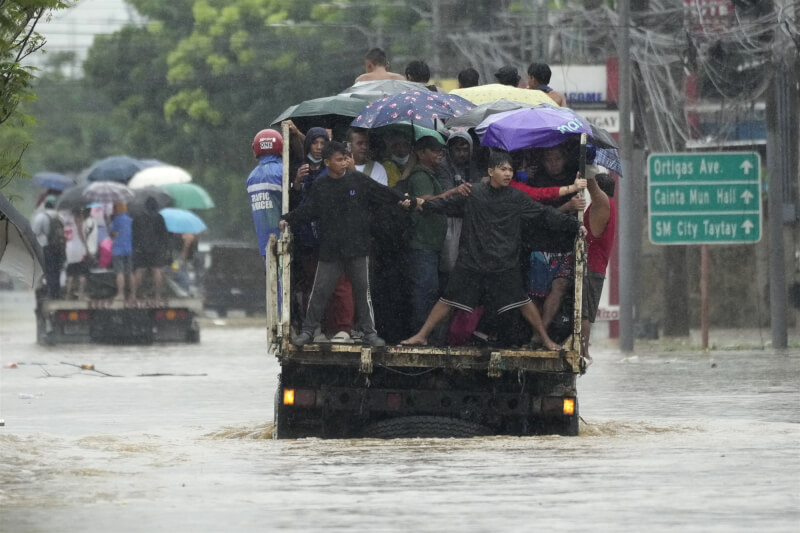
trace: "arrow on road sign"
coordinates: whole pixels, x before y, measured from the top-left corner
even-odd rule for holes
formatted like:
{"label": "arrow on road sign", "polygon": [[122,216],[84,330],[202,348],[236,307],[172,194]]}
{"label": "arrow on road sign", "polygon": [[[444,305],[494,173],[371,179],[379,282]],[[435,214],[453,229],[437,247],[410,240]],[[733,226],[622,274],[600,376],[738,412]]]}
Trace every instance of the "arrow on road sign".
{"label": "arrow on road sign", "polygon": [[749,235],[754,225],[749,219],[742,223],[741,227],[743,227],[745,231],[745,234]]}
{"label": "arrow on road sign", "polygon": [[749,203],[754,197],[754,196],[749,190],[745,190],[740,196],[743,200],[746,205],[749,205]]}
{"label": "arrow on road sign", "polygon": [[752,163],[748,160],[746,159],[741,163],[740,167],[743,171],[745,175],[748,175],[750,171],[753,167]]}

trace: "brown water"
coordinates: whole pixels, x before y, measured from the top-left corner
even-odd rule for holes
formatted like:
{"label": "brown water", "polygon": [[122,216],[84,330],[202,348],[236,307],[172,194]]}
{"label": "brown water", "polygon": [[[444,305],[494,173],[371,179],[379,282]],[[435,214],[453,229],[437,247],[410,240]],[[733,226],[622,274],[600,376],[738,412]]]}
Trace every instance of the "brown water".
{"label": "brown water", "polygon": [[[721,352],[709,356],[682,353],[624,355],[607,350],[595,351],[595,363],[578,383],[583,422],[580,437],[379,440],[271,441],[272,400],[279,366],[264,350],[265,334],[260,328],[204,328],[201,344],[158,347],[76,346],[36,346],[31,294],[0,292],[0,416],[7,423],[0,431],[0,532],[196,532],[292,530],[369,531],[798,531],[800,527],[800,353]],[[115,378],[61,363],[90,364]]]}

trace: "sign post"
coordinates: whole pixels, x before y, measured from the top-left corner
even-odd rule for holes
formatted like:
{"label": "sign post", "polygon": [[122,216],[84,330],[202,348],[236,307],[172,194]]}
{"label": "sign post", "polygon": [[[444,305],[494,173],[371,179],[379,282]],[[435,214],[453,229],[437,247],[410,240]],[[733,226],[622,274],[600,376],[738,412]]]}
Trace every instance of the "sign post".
{"label": "sign post", "polygon": [[[648,200],[649,236],[652,243],[661,245],[702,244],[701,300],[705,300],[708,286],[708,244],[756,243],[761,239],[762,227],[760,172],[760,155],[756,152],[692,152],[688,153],[653,153],[648,158]],[[708,346],[708,301],[701,301],[703,349]]]}

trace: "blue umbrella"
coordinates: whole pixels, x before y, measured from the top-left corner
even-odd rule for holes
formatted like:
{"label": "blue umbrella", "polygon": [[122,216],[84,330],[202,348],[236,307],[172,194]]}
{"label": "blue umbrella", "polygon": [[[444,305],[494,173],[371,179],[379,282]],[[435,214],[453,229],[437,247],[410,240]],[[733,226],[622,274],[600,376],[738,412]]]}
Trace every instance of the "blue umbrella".
{"label": "blue umbrella", "polygon": [[437,128],[437,120],[458,116],[474,108],[473,104],[459,96],[423,90],[411,90],[387,96],[366,106],[350,125],[354,127],[375,128],[400,123],[407,123],[433,129]]}
{"label": "blue umbrella", "polygon": [[73,179],[61,173],[53,172],[39,172],[33,176],[31,182],[35,185],[44,189],[48,189],[61,191],[76,184]]}
{"label": "blue umbrella", "polygon": [[183,209],[175,208],[164,208],[159,211],[165,221],[168,231],[172,233],[185,234],[197,234],[207,229],[206,224],[198,216],[191,212]]}
{"label": "blue umbrella", "polygon": [[105,181],[126,182],[135,174],[144,167],[140,161],[134,158],[127,156],[111,156],[96,162],[89,171],[87,178],[88,182],[101,181]]}

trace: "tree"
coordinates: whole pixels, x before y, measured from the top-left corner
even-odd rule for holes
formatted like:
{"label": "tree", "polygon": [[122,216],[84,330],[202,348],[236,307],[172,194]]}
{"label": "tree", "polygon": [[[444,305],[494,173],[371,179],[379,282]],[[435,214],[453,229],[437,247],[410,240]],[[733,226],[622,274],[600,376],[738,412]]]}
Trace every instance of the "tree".
{"label": "tree", "polygon": [[[53,11],[70,8],[71,2],[56,0],[0,0],[0,124],[3,128],[0,139],[0,188],[10,183],[12,179],[22,174],[20,160],[30,141],[28,134],[21,127],[32,125],[31,117],[20,111],[18,106],[21,102],[34,100],[35,96],[31,88],[34,77],[34,68],[22,65],[24,59],[44,46],[46,40],[34,30],[36,25]],[[14,127],[12,132],[6,130],[9,125]]]}

